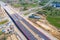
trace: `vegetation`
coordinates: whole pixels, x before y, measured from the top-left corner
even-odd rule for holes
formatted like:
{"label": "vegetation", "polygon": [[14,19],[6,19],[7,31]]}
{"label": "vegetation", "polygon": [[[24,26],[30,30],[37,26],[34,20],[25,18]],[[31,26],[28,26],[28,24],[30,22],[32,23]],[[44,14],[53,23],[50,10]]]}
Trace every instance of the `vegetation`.
{"label": "vegetation", "polygon": [[42,2],[43,3],[39,3],[39,5],[44,6],[46,4]]}
{"label": "vegetation", "polygon": [[46,10],[51,11],[55,9],[57,9],[51,6],[46,6],[48,7],[44,7],[43,10]]}
{"label": "vegetation", "polygon": [[58,28],[60,28],[60,9],[57,9],[53,7],[47,6],[49,7],[42,8],[44,9],[37,12],[39,14],[44,14],[48,17],[46,18],[50,23],[51,24],[57,27]]}
{"label": "vegetation", "polygon": [[21,5],[25,7],[35,7],[39,5],[32,3],[31,3],[22,3]]}
{"label": "vegetation", "polygon": [[58,28],[60,28],[60,16],[50,17],[52,16],[47,16],[47,19],[50,23],[51,24],[57,27]]}
{"label": "vegetation", "polygon": [[0,36],[2,33],[2,31],[0,31]]}
{"label": "vegetation", "polygon": [[0,26],[2,24],[6,24],[4,23],[8,22],[8,20],[3,20],[5,21],[0,22]]}
{"label": "vegetation", "polygon": [[19,3],[21,4],[17,3],[19,4],[10,4],[15,7],[21,7],[19,6],[26,7],[35,7],[39,5],[32,3]]}
{"label": "vegetation", "polygon": [[24,16],[28,15],[30,13],[25,13]]}
{"label": "vegetation", "polygon": [[24,9],[24,11],[27,10],[27,7],[24,7],[23,11]]}
{"label": "vegetation", "polygon": [[60,0],[54,0],[54,2],[60,2]]}
{"label": "vegetation", "polygon": [[39,5],[43,6],[50,0],[44,0],[40,2]]}
{"label": "vegetation", "polygon": [[29,8],[37,7],[39,5],[32,3],[22,3],[18,4],[13,4],[11,5],[17,8],[19,7],[23,7],[23,11],[27,10]]}
{"label": "vegetation", "polygon": [[42,9],[45,10],[46,13],[44,14],[51,16],[60,16],[60,9],[57,9],[53,7],[48,6],[50,7],[46,7]]}
{"label": "vegetation", "polygon": [[15,7],[20,7],[22,5],[18,4],[11,4]]}
{"label": "vegetation", "polygon": [[7,34],[3,34],[3,33],[0,29],[0,38],[1,36],[0,40],[6,40],[7,37],[5,35]]}
{"label": "vegetation", "polygon": [[3,40],[6,40],[8,38],[4,37]]}

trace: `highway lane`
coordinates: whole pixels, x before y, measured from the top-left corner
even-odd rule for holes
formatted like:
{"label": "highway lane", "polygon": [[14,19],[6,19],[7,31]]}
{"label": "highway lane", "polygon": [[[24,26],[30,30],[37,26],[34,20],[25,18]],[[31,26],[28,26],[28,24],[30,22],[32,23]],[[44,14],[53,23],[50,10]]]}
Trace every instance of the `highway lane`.
{"label": "highway lane", "polygon": [[[42,38],[46,40],[50,40],[49,38],[38,30],[30,24],[27,21],[20,16],[14,12],[15,13],[15,16],[16,18],[14,20],[16,21],[17,19],[16,19],[18,17],[19,20],[22,20],[32,30]],[[32,38],[35,40],[36,39],[35,37],[34,38],[32,36],[28,36],[28,34],[24,34],[28,38],[29,37],[29,39],[31,39],[32,40]],[[9,11],[8,10],[9,8],[8,7],[4,7],[5,10],[8,11],[9,14],[10,14],[10,10]],[[17,25],[20,23],[17,23]],[[20,30],[23,30],[19,28]],[[20,25],[18,27],[20,27]],[[26,29],[24,30],[25,31]],[[13,12],[12,12],[13,13]],[[11,16],[11,15],[10,15]],[[17,16],[17,17],[16,17]],[[13,17],[12,18],[13,18]],[[28,31],[27,32],[28,32]],[[24,32],[23,32],[24,33]],[[30,33],[29,33],[30,34]],[[32,34],[31,34],[32,35]]]}
{"label": "highway lane", "polygon": [[[18,26],[18,27],[24,34],[29,40],[38,40],[30,33],[32,32],[30,32],[26,29],[22,23],[20,23],[20,22],[16,17],[14,13],[13,15],[10,16],[16,21],[15,22]],[[18,20],[15,20],[16,18]]]}
{"label": "highway lane", "polygon": [[18,19],[19,20],[23,21],[25,24],[37,34],[40,35],[38,36],[46,40],[50,40],[48,37],[38,30],[29,23],[23,18],[19,15],[15,13],[15,12],[14,10],[15,15]]}
{"label": "highway lane", "polygon": [[32,30],[37,34],[40,35],[38,36],[46,40],[51,40],[45,35],[34,27],[32,26],[34,25],[32,25],[19,15],[17,14],[14,15],[18,18],[18,19],[22,21]]}
{"label": "highway lane", "polygon": [[[14,12],[11,13],[14,13],[15,13],[15,17],[16,17],[14,20],[18,20],[16,18],[20,19],[21,20],[32,30],[37,34],[40,35],[38,36],[46,40],[50,40],[47,36],[42,33],[34,27],[24,19],[23,18]],[[7,10],[10,8],[3,6],[6,11],[8,11],[9,15],[11,12],[9,11],[11,10]],[[18,21],[17,26],[19,23]],[[11,16],[12,15],[10,15],[10,16]],[[13,18],[13,17],[12,16],[12,18]],[[20,26],[20,25],[19,24],[19,26]],[[22,30],[22,29],[21,28],[21,30]]]}
{"label": "highway lane", "polygon": [[[12,16],[10,15],[15,21],[17,25],[19,25],[18,27],[19,27],[20,30],[23,30],[24,29],[23,33],[25,33],[24,35],[27,36],[27,39],[29,37],[29,39],[31,39],[31,40],[33,39],[36,40],[36,38],[34,38],[34,36],[32,37],[32,34],[30,35],[30,33],[28,33],[28,31],[25,33],[26,30],[28,29],[25,29],[24,28],[22,29],[20,25],[23,25],[19,21],[17,21],[17,18],[18,18],[18,20],[20,20],[23,21],[31,29],[36,33],[42,38],[46,40],[51,40],[38,30],[35,28],[25,20],[22,17],[15,13],[14,15],[12,15]],[[27,32],[28,34],[26,34]],[[5,8],[6,9],[6,8]],[[16,22],[17,21],[17,22]],[[20,28],[21,28],[21,29]],[[29,35],[28,34],[29,34]],[[29,36],[30,35],[30,36]]]}
{"label": "highway lane", "polygon": [[[50,40],[48,37],[39,31],[30,24],[20,16],[18,19],[21,19],[23,22],[35,32],[38,34],[40,35],[38,36],[40,36],[46,40]],[[4,7],[9,13],[11,13],[7,10],[9,9]],[[15,17],[16,20],[15,21],[17,20]],[[15,12],[14,11],[14,13],[15,13]],[[17,17],[18,17],[18,16],[17,15]],[[37,31],[36,32],[36,30],[37,30]]]}
{"label": "highway lane", "polygon": [[[20,22],[13,13],[12,15],[11,15],[7,13],[10,17],[19,30],[20,30],[27,39],[28,40],[38,40],[30,33],[32,32],[30,32],[26,29],[22,23],[20,23]],[[5,9],[5,11],[6,11],[6,10]]]}

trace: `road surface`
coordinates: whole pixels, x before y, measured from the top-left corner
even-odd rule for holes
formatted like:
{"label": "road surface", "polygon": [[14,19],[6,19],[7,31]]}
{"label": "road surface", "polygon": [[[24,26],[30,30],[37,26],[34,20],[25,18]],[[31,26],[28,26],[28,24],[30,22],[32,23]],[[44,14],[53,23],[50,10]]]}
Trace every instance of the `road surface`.
{"label": "road surface", "polygon": [[[45,34],[41,32],[34,27],[32,26],[34,25],[32,25],[28,22],[22,17],[20,15],[16,14],[16,12],[11,11],[11,9],[7,6],[2,6],[10,17],[18,28],[25,36],[28,40],[38,40],[33,36],[34,35],[30,33],[32,32],[28,32],[30,31],[26,29],[22,23],[21,24],[19,20],[23,21],[29,28],[37,34],[39,35],[39,37],[43,38],[45,40],[52,40],[49,38],[45,35],[43,35]],[[15,14],[12,14],[13,13]]]}

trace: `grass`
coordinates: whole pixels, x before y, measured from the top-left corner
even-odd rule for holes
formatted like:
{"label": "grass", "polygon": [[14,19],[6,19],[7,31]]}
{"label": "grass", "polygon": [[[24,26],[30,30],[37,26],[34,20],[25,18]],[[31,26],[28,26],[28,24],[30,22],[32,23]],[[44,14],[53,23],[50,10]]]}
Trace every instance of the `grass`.
{"label": "grass", "polygon": [[6,24],[4,23],[8,22],[8,20],[3,20],[5,21],[0,22],[0,26],[2,24]]}
{"label": "grass", "polygon": [[26,16],[30,13],[25,13],[24,16]]}
{"label": "grass", "polygon": [[40,15],[41,13],[46,14],[44,15],[48,18],[46,18],[49,22],[49,23],[53,25],[57,28],[60,29],[60,10],[50,6],[48,6],[42,9],[43,10],[38,11]]}
{"label": "grass", "polygon": [[57,16],[51,17],[52,16],[47,16],[47,19],[50,23],[51,24],[55,26],[57,27],[55,28],[60,28],[60,17],[55,17]]}
{"label": "grass", "polygon": [[21,6],[28,7],[35,7],[39,5],[36,4],[25,4]]}
{"label": "grass", "polygon": [[30,4],[27,3],[23,4],[12,4],[12,6],[17,7],[23,6],[24,7],[35,7],[39,5],[35,4]]}
{"label": "grass", "polygon": [[2,33],[2,31],[0,31],[0,36]]}
{"label": "grass", "polygon": [[39,5],[36,4],[29,4],[28,7],[35,7]]}
{"label": "grass", "polygon": [[12,4],[12,6],[16,7],[20,7],[22,5],[18,4]]}

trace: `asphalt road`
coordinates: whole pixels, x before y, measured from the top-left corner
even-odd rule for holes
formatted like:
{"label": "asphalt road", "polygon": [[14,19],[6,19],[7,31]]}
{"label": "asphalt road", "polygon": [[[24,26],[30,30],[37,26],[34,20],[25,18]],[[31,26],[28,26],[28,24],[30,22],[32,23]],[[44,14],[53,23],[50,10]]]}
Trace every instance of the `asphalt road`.
{"label": "asphalt road", "polygon": [[45,40],[51,40],[45,35],[34,27],[32,26],[34,25],[32,25],[23,18],[17,14],[15,14],[15,15],[18,19],[22,21],[32,30],[37,34],[39,35],[39,37],[43,38]]}
{"label": "asphalt road", "polygon": [[20,31],[25,35],[28,40],[38,40],[30,33],[32,32],[28,32],[30,31],[26,29],[23,24],[22,24],[17,20],[20,20],[24,22],[29,28],[37,34],[39,35],[39,37],[43,38],[45,40],[50,40],[48,37],[38,30],[34,27],[32,26],[34,25],[32,25],[23,18],[14,12],[15,14],[10,15],[11,11],[10,13],[10,10],[8,10],[9,8],[4,6],[3,4],[3,7],[7,13],[13,21]]}
{"label": "asphalt road", "polygon": [[[50,40],[49,38],[38,30],[29,23],[25,19],[20,16],[18,14],[15,13],[15,14],[11,15],[9,14],[9,12],[7,14],[9,14],[12,17],[12,19],[14,21],[15,25],[17,25],[18,29],[23,32],[22,32],[26,37],[29,40],[38,40],[24,27],[25,26],[18,21],[19,20],[23,21],[29,28],[39,35],[39,37],[43,38],[44,40]],[[6,9],[6,8],[5,8]],[[7,11],[7,10],[6,11]]]}
{"label": "asphalt road", "polygon": [[[15,15],[15,14],[10,15],[10,14],[7,13],[9,12],[6,12],[8,15],[12,20],[17,27],[23,34],[27,39],[28,40],[38,40],[30,33],[32,32],[28,32],[30,31],[26,29],[22,23],[20,23],[20,22]],[[5,9],[5,11],[6,11],[6,10]]]}
{"label": "asphalt road", "polygon": [[[26,29],[22,23],[20,23],[20,22],[16,17],[15,14],[11,15],[12,19],[13,17],[13,21],[14,19],[17,26],[19,30],[21,30],[24,35],[30,40],[38,40],[30,33],[32,32],[28,32],[30,31]],[[16,18],[18,20],[15,20]]]}
{"label": "asphalt road", "polygon": [[[5,7],[2,3],[2,6],[7,14],[11,19],[17,27],[27,39],[28,40],[37,40],[30,31],[26,29],[22,23],[20,23],[20,21],[16,18],[14,14],[11,15],[11,13],[13,13],[13,11],[11,11],[6,5]],[[16,12],[14,12],[14,13],[15,13]]]}

